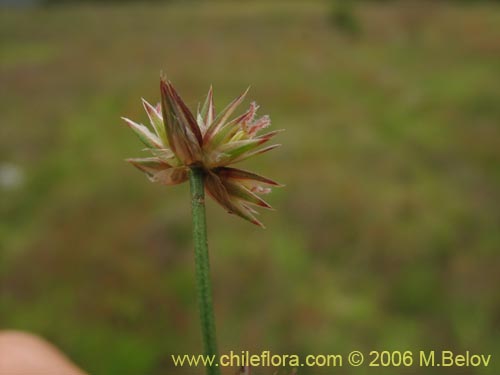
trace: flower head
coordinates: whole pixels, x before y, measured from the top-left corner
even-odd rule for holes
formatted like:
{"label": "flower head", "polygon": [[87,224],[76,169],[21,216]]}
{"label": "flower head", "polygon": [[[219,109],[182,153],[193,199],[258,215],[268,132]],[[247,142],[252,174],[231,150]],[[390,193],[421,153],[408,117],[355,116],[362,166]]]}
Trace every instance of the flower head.
{"label": "flower head", "polygon": [[162,78],[160,82],[161,102],[155,107],[143,99],[143,105],[150,120],[152,131],[147,126],[136,123],[127,118],[123,118],[127,124],[139,137],[151,153],[151,157],[130,159],[126,160],[146,174],[151,181],[166,185],[174,185],[187,181],[190,168],[200,168],[203,172],[206,192],[227,210],[255,224],[263,226],[255,216],[255,207],[272,208],[259,196],[270,192],[270,186],[280,186],[277,182],[251,172],[231,167],[231,165],[255,155],[269,151],[279,146],[277,144],[260,147],[281,131],[274,131],[259,135],[260,131],[270,125],[270,119],[267,115],[256,119],[257,105],[252,102],[247,112],[233,118],[234,111],[243,100],[248,91],[247,90],[216,115],[213,97],[213,91],[211,87],[203,105],[194,117],[169,80]]}

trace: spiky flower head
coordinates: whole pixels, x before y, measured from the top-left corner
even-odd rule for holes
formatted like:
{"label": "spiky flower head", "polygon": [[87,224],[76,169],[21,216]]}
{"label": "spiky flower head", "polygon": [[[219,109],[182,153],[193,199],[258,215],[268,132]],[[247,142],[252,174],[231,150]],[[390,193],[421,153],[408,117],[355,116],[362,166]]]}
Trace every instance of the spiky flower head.
{"label": "spiky flower head", "polygon": [[150,180],[165,185],[173,185],[182,183],[189,179],[189,168],[200,168],[203,172],[205,189],[209,195],[229,212],[237,215],[259,226],[264,226],[254,215],[258,213],[253,207],[261,207],[272,209],[270,205],[262,199],[261,195],[271,192],[270,186],[281,186],[276,182],[270,179],[245,170],[229,167],[233,164],[276,148],[278,144],[260,147],[281,131],[274,131],[259,135],[260,131],[271,124],[268,116],[256,118],[258,106],[253,102],[248,110],[240,116],[233,117],[233,113],[246,96],[248,89],[217,114],[215,110],[212,86],[203,105],[194,117],[169,80],[162,78],[160,82],[161,102],[155,107],[142,98],[144,108],[151,122],[152,132],[147,126],[134,122],[127,118],[123,118],[129,127],[137,134],[152,156],[144,158],[126,159],[132,164],[147,175]]}

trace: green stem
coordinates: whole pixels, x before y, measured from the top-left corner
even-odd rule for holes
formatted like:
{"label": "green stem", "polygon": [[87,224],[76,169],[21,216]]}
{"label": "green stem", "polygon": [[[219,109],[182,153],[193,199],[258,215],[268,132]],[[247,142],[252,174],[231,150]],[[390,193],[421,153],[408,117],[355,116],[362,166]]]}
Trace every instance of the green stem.
{"label": "green stem", "polygon": [[[192,168],[190,172],[190,182],[192,205],[193,231],[193,235],[195,251],[196,280],[201,324],[201,328],[205,355],[214,357],[218,362],[218,356],[216,338],[215,321],[214,317],[210,276],[208,248],[205,207],[205,198],[203,176],[203,170],[199,168]],[[219,368],[215,366],[207,367],[207,375],[220,375]]]}

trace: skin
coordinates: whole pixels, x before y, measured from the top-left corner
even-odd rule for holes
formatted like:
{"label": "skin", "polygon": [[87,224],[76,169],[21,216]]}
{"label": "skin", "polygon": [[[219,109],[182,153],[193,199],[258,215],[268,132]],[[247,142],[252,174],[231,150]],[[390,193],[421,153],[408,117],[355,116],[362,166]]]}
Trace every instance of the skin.
{"label": "skin", "polygon": [[0,374],[19,375],[86,375],[86,373],[80,369],[74,364],[61,352],[56,347],[39,337],[29,333],[17,331],[0,331]]}

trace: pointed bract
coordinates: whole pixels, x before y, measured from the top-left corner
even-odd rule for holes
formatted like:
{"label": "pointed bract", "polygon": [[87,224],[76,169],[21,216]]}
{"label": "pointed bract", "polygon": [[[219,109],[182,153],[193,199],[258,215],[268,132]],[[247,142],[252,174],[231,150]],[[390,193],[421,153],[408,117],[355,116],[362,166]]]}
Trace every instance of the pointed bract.
{"label": "pointed bract", "polygon": [[202,143],[202,136],[198,125],[194,117],[174,88],[169,81],[167,84],[169,90],[170,98],[172,101],[172,106],[178,119],[186,129],[189,129],[195,137],[200,147]]}
{"label": "pointed bract", "polygon": [[137,134],[140,139],[146,146],[154,148],[158,148],[163,146],[160,139],[154,134],[145,126],[141,124],[138,124],[127,118],[123,117],[122,118],[131,129]]}
{"label": "pointed bract", "polygon": [[213,89],[211,85],[208,93],[207,97],[203,106],[200,113],[201,120],[203,125],[203,129],[202,133],[205,134],[206,130],[210,125],[213,121],[215,117],[215,109],[213,99]]}
{"label": "pointed bract", "polygon": [[199,162],[201,158],[201,151],[200,146],[194,138],[186,119],[180,115],[181,110],[178,101],[180,99],[175,99],[170,85],[162,79],[160,87],[161,89],[161,97],[162,115],[166,133],[169,144],[176,157],[184,164],[188,166]]}
{"label": "pointed bract", "polygon": [[233,164],[239,162],[240,162],[253,156],[254,156],[265,153],[279,147],[281,147],[281,144],[275,144],[263,148],[248,152],[243,154],[230,162],[229,164]]}
{"label": "pointed bract", "polygon": [[221,167],[216,170],[216,173],[223,178],[226,178],[240,180],[250,180],[260,182],[278,187],[281,187],[282,185],[273,180],[263,176],[244,170],[235,168],[227,167]]}
{"label": "pointed bract", "polygon": [[166,135],[162,117],[161,112],[158,112],[156,108],[154,107],[144,99],[142,98],[143,106],[150,120],[150,122],[157,135],[161,140],[164,146],[168,146],[168,141]]}

